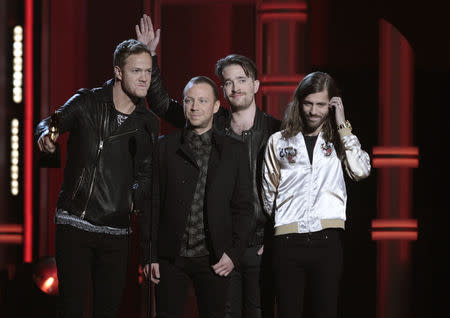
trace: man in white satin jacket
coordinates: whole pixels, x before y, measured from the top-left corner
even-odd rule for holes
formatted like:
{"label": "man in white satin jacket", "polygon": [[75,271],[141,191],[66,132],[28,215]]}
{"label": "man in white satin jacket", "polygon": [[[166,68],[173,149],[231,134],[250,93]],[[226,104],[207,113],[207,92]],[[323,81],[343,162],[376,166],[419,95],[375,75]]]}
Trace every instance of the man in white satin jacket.
{"label": "man in white satin jacket", "polygon": [[337,316],[339,286],[343,265],[341,239],[341,233],[344,228],[347,196],[344,178],[344,168],[350,178],[356,181],[366,178],[370,173],[370,159],[368,154],[362,150],[357,137],[351,133],[352,129],[350,124],[345,118],[343,104],[335,81],[327,73],[315,72],[308,75],[301,81],[287,110],[282,126],[283,130],[272,135],[268,141],[263,166],[263,201],[266,212],[274,216],[275,226],[274,255],[275,285],[279,318],[301,317],[303,306],[303,297],[306,281],[308,281],[308,290],[311,294],[313,316],[317,318],[329,318]]}

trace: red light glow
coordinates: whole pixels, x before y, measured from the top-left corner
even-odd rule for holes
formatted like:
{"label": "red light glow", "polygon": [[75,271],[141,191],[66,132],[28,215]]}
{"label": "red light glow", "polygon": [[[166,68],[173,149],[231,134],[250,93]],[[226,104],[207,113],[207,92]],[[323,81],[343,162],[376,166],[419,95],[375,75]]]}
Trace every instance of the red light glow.
{"label": "red light glow", "polygon": [[267,11],[288,10],[294,10],[303,11],[307,9],[307,5],[306,2],[298,3],[280,3],[276,2],[278,3],[263,3],[259,8],[260,11]]}
{"label": "red light glow", "polygon": [[23,233],[23,226],[20,224],[0,224],[0,233]]}
{"label": "red light glow", "polygon": [[24,148],[24,234],[24,241],[23,256],[26,263],[32,262],[33,250],[32,252],[33,218],[32,214],[33,204],[33,22],[33,0],[26,0],[25,3],[25,91]]}
{"label": "red light glow", "polygon": [[372,240],[376,241],[377,240],[417,240],[418,234],[416,231],[376,231],[372,232]]}
{"label": "red light glow", "polygon": [[22,244],[23,242],[23,235],[17,234],[0,234],[0,243],[9,244]]}
{"label": "red light glow", "polygon": [[402,156],[400,155],[407,156],[418,156],[419,152],[418,147],[394,147],[396,146],[390,147],[386,147],[378,146],[373,148],[373,155],[397,155]]}
{"label": "red light glow", "polygon": [[54,257],[44,257],[39,260],[34,266],[33,275],[33,279],[38,288],[43,292],[50,295],[57,295],[59,291],[59,284],[57,276],[56,262]]}
{"label": "red light glow", "polygon": [[419,160],[416,158],[373,158],[372,162],[374,168],[379,168],[396,167],[400,167],[417,168],[419,164]]}
{"label": "red light glow", "polygon": [[291,12],[287,13],[262,13],[260,16],[261,20],[265,22],[276,20],[274,21],[287,20],[293,20],[301,22],[306,22],[307,20],[307,14],[299,12]]}
{"label": "red light glow", "polygon": [[372,228],[406,228],[413,229],[413,228],[417,229],[418,225],[418,224],[417,220],[413,219],[377,219],[372,221]]}

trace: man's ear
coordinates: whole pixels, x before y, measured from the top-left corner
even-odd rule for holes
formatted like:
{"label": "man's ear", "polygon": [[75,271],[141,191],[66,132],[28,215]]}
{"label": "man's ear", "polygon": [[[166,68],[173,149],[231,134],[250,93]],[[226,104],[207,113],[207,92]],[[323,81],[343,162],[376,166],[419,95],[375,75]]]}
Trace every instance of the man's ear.
{"label": "man's ear", "polygon": [[119,66],[114,66],[114,72],[115,76],[118,80],[122,80],[122,72]]}
{"label": "man's ear", "polygon": [[220,105],[220,100],[216,100],[214,104],[214,113],[217,113],[218,109],[219,111]]}
{"label": "man's ear", "polygon": [[258,91],[260,86],[260,82],[259,80],[255,80],[254,83],[254,93],[255,95]]}

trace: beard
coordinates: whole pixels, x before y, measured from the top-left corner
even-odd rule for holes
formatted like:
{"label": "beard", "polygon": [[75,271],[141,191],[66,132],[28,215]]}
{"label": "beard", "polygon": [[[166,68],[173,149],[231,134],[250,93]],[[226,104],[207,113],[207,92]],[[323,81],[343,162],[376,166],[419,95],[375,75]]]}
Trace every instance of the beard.
{"label": "beard", "polygon": [[[328,114],[315,121],[310,121],[309,118],[311,117],[304,114],[302,114],[302,118],[305,125],[304,124],[304,129],[307,133],[316,131],[319,127],[320,127],[329,119],[329,115]],[[319,117],[320,116],[315,116],[315,118]]]}
{"label": "beard", "polygon": [[247,109],[252,105],[253,99],[247,97],[249,96],[245,95],[240,99],[238,103],[233,103],[230,99],[229,97],[225,96],[225,98],[228,104],[233,111],[238,111]]}

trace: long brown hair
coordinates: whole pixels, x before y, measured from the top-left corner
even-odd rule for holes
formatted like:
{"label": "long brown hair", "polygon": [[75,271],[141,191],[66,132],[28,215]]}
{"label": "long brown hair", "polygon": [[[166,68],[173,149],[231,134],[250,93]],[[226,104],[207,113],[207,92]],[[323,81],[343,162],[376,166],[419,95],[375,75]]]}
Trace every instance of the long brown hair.
{"label": "long brown hair", "polygon": [[[313,72],[304,77],[295,90],[292,101],[289,104],[282,123],[282,136],[287,139],[294,136],[300,132],[304,132],[306,128],[304,116],[302,109],[303,102],[307,95],[321,92],[325,90],[327,91],[329,99],[336,96],[340,96],[340,92],[334,79],[329,74],[322,72]],[[340,142],[334,117],[334,110],[330,110],[329,114],[325,120],[323,127],[322,126],[323,137],[326,142],[333,142],[338,154],[341,155]]]}

